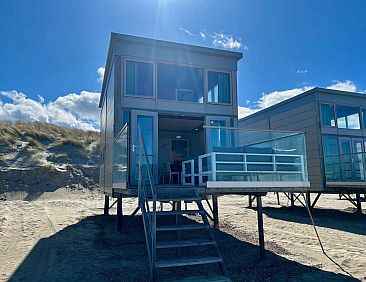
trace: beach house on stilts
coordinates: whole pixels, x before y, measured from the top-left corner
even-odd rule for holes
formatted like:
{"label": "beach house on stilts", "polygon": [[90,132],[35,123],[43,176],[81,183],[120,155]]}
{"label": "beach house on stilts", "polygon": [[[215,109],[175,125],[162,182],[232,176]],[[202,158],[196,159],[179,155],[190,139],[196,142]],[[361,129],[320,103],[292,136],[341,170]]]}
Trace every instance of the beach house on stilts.
{"label": "beach house on stilts", "polygon": [[[263,224],[261,210],[261,196],[271,191],[291,191],[304,192],[310,189],[307,174],[304,133],[266,130],[247,130],[238,128],[237,77],[237,63],[242,57],[241,53],[112,33],[109,48],[100,101],[101,117],[101,149],[100,186],[105,195],[105,213],[108,214],[109,198],[115,198],[117,202],[118,229],[122,226],[122,197],[139,197],[136,212],[141,210],[152,277],[156,281],[165,269],[195,265],[217,265],[218,277],[225,278],[225,267],[208,218],[212,218],[214,227],[218,229],[218,196],[226,194],[253,195],[257,196],[260,254],[264,256]],[[197,253],[185,252],[187,248],[208,250],[210,254]],[[193,209],[182,209],[181,202],[191,202],[197,206]],[[187,223],[185,215],[196,215],[202,220]],[[160,209],[160,203],[171,203],[173,208],[166,210]],[[210,212],[204,209],[201,200],[207,200],[211,207]],[[174,217],[173,223],[166,219]]]}

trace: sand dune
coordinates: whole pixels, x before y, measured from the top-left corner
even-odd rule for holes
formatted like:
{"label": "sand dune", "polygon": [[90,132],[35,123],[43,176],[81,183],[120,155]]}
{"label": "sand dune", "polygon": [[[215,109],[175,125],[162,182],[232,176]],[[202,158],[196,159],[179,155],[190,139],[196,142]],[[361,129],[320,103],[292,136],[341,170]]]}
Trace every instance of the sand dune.
{"label": "sand dune", "polygon": [[[7,195],[7,201],[0,202],[0,281],[149,281],[149,270],[145,243],[140,216],[136,216],[124,234],[115,233],[115,219],[113,215],[107,218],[102,216],[103,195],[95,191],[58,189],[54,192],[46,193],[31,201],[20,200],[19,194]],[[266,261],[259,262],[257,243],[257,219],[255,210],[246,208],[247,199],[241,196],[225,196],[219,198],[221,231],[215,232],[232,281],[276,281],[280,280],[303,281],[341,281],[354,280],[323,254],[305,209],[282,207],[278,206],[272,193],[264,199],[264,221],[266,248]],[[355,214],[349,202],[337,200],[337,196],[322,196],[313,214],[322,241],[328,255],[355,278],[366,281],[366,215]],[[136,205],[136,199],[124,199],[125,214],[132,212]],[[281,196],[282,205],[286,204],[288,200]],[[181,272],[182,277],[187,273]]]}

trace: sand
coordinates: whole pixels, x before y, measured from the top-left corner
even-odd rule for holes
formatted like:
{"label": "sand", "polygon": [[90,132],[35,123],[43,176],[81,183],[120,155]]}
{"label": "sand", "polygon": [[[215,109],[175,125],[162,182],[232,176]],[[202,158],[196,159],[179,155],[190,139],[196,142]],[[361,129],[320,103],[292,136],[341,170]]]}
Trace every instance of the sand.
{"label": "sand", "polygon": [[[25,196],[18,193],[7,195],[7,201],[0,201],[0,281],[149,281],[149,268],[145,243],[140,215],[136,216],[122,234],[115,232],[115,207],[111,211],[111,216],[103,217],[103,195],[97,192],[84,189],[76,189],[72,190],[63,188],[37,197],[30,201],[21,200]],[[322,196],[313,212],[320,237],[327,253],[339,266],[334,263],[322,253],[305,208],[290,208],[277,205],[276,198],[272,193],[263,199],[264,222],[266,250],[266,259],[260,263],[257,244],[257,223],[256,210],[247,208],[247,199],[242,196],[224,196],[219,198],[220,217],[220,230],[215,233],[232,281],[347,281],[366,280],[366,215],[356,214],[351,204],[333,195]],[[129,215],[136,206],[136,199],[123,199],[124,213]],[[289,202],[281,195],[281,204],[285,206]],[[181,272],[182,277],[188,273]],[[350,274],[344,272],[341,267]]]}

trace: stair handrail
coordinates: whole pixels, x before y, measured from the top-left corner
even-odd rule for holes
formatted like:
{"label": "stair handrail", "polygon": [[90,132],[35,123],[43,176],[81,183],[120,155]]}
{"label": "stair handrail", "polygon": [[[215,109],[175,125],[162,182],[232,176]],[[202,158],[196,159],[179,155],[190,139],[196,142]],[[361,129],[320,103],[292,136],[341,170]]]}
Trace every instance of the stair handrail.
{"label": "stair handrail", "polygon": [[[138,126],[139,138],[139,150],[138,173],[138,198],[139,206],[141,210],[143,219],[144,229],[146,240],[152,277],[154,277],[156,267],[155,265],[156,259],[156,203],[157,195],[151,171],[150,164],[147,153],[142,133],[140,126]],[[144,174],[144,164],[146,171],[147,175],[147,179],[145,179]],[[152,202],[152,210],[150,210],[150,202]],[[146,186],[146,180],[149,183]],[[147,188],[148,185],[150,189]]]}

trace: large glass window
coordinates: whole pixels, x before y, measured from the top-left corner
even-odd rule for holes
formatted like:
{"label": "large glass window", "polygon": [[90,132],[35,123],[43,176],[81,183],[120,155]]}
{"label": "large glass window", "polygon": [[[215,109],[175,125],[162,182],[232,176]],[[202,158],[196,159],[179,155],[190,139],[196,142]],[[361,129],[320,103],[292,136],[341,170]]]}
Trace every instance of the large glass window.
{"label": "large glass window", "polygon": [[153,64],[149,63],[136,61],[126,60],[126,72],[125,76],[126,94],[129,95],[135,95],[153,97]]}
{"label": "large glass window", "polygon": [[190,67],[180,66],[169,64],[165,64],[159,63],[157,66],[157,97],[160,99],[173,100],[191,102],[203,103],[204,84],[203,75],[203,69]]}
{"label": "large glass window", "polygon": [[363,124],[363,128],[366,129],[366,109],[362,109],[362,114]]}
{"label": "large glass window", "polygon": [[355,107],[345,106],[341,106],[337,105],[336,108],[337,120],[337,124],[338,128],[356,129],[360,129],[360,127],[359,108]]}
{"label": "large glass window", "polygon": [[334,106],[329,104],[321,104],[321,117],[322,125],[325,126],[335,126],[335,119],[334,110]]}
{"label": "large glass window", "polygon": [[339,154],[338,138],[335,136],[323,136],[323,150],[324,156],[325,176],[327,181],[340,181],[341,179],[341,162]]}
{"label": "large glass window", "polygon": [[208,71],[208,101],[210,102],[223,103],[231,103],[231,94],[230,79],[230,75],[229,73],[225,73],[210,71]]}

